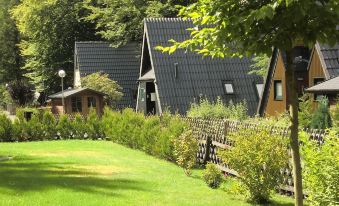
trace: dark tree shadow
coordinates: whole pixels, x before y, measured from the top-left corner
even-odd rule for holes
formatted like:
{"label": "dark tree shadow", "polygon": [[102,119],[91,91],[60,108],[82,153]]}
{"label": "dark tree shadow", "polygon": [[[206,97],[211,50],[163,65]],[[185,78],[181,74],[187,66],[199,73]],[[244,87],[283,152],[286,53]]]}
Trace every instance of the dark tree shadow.
{"label": "dark tree shadow", "polygon": [[107,176],[107,178],[103,177],[96,177],[97,173],[85,171],[79,169],[75,169],[64,163],[57,163],[39,162],[33,159],[23,158],[18,159],[14,158],[13,160],[5,161],[0,161],[0,188],[10,189],[15,192],[21,193],[30,192],[36,192],[58,188],[65,188],[77,191],[91,193],[96,193],[104,195],[119,196],[114,190],[127,190],[150,191],[145,186],[145,182],[132,180],[121,178],[114,178]]}

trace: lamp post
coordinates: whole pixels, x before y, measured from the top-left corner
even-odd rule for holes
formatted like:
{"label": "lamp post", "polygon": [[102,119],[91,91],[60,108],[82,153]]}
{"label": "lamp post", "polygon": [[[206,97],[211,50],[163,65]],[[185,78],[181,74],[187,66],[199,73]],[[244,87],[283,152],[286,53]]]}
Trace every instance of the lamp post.
{"label": "lamp post", "polygon": [[65,113],[64,109],[65,111],[64,98],[64,88],[63,79],[66,75],[65,71],[63,70],[59,70],[58,73],[59,77],[61,77],[61,81],[62,93],[62,106],[63,110],[62,112],[63,114]]}

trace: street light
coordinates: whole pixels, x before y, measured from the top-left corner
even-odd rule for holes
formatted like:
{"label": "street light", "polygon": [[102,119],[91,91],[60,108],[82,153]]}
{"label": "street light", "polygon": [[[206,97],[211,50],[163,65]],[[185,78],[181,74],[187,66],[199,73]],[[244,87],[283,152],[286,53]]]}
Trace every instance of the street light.
{"label": "street light", "polygon": [[62,105],[63,109],[62,113],[64,114],[65,113],[64,109],[65,111],[64,100],[64,88],[63,79],[66,75],[65,71],[63,70],[59,70],[58,73],[59,77],[61,77],[61,81],[62,93]]}

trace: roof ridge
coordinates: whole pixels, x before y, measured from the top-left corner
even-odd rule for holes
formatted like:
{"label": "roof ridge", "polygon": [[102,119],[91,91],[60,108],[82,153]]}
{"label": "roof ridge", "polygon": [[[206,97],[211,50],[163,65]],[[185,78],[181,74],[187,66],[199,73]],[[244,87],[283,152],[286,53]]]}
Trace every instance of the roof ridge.
{"label": "roof ridge", "polygon": [[149,17],[144,19],[145,22],[177,22],[190,21],[191,19],[189,18],[185,19],[181,17]]}

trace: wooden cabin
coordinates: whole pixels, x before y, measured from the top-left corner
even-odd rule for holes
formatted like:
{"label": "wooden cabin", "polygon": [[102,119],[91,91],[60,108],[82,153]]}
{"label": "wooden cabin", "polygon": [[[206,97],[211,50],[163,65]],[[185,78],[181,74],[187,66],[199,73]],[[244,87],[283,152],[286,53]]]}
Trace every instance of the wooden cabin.
{"label": "wooden cabin", "polygon": [[[77,88],[75,89],[68,89],[63,92],[59,92],[48,97],[51,99],[51,109],[53,114],[74,114],[79,113],[86,116],[91,108],[95,109],[98,115],[102,115],[104,106],[104,98],[105,94],[88,88]],[[64,97],[64,109],[62,103],[62,97]]]}
{"label": "wooden cabin", "polygon": [[[301,60],[295,63],[295,70],[298,94],[300,97],[304,94],[306,89],[325,81],[333,78],[339,76],[339,45],[332,47],[317,43],[311,51],[307,48],[302,46],[296,47],[292,54]],[[271,59],[263,91],[262,97],[259,103],[258,110],[258,114],[261,116],[275,116],[280,114],[286,112],[288,108],[287,101],[289,93],[286,89],[285,73],[286,63],[284,52],[274,48]],[[313,103],[313,108],[316,108],[317,104],[317,99],[320,95],[316,93],[312,93]]]}

